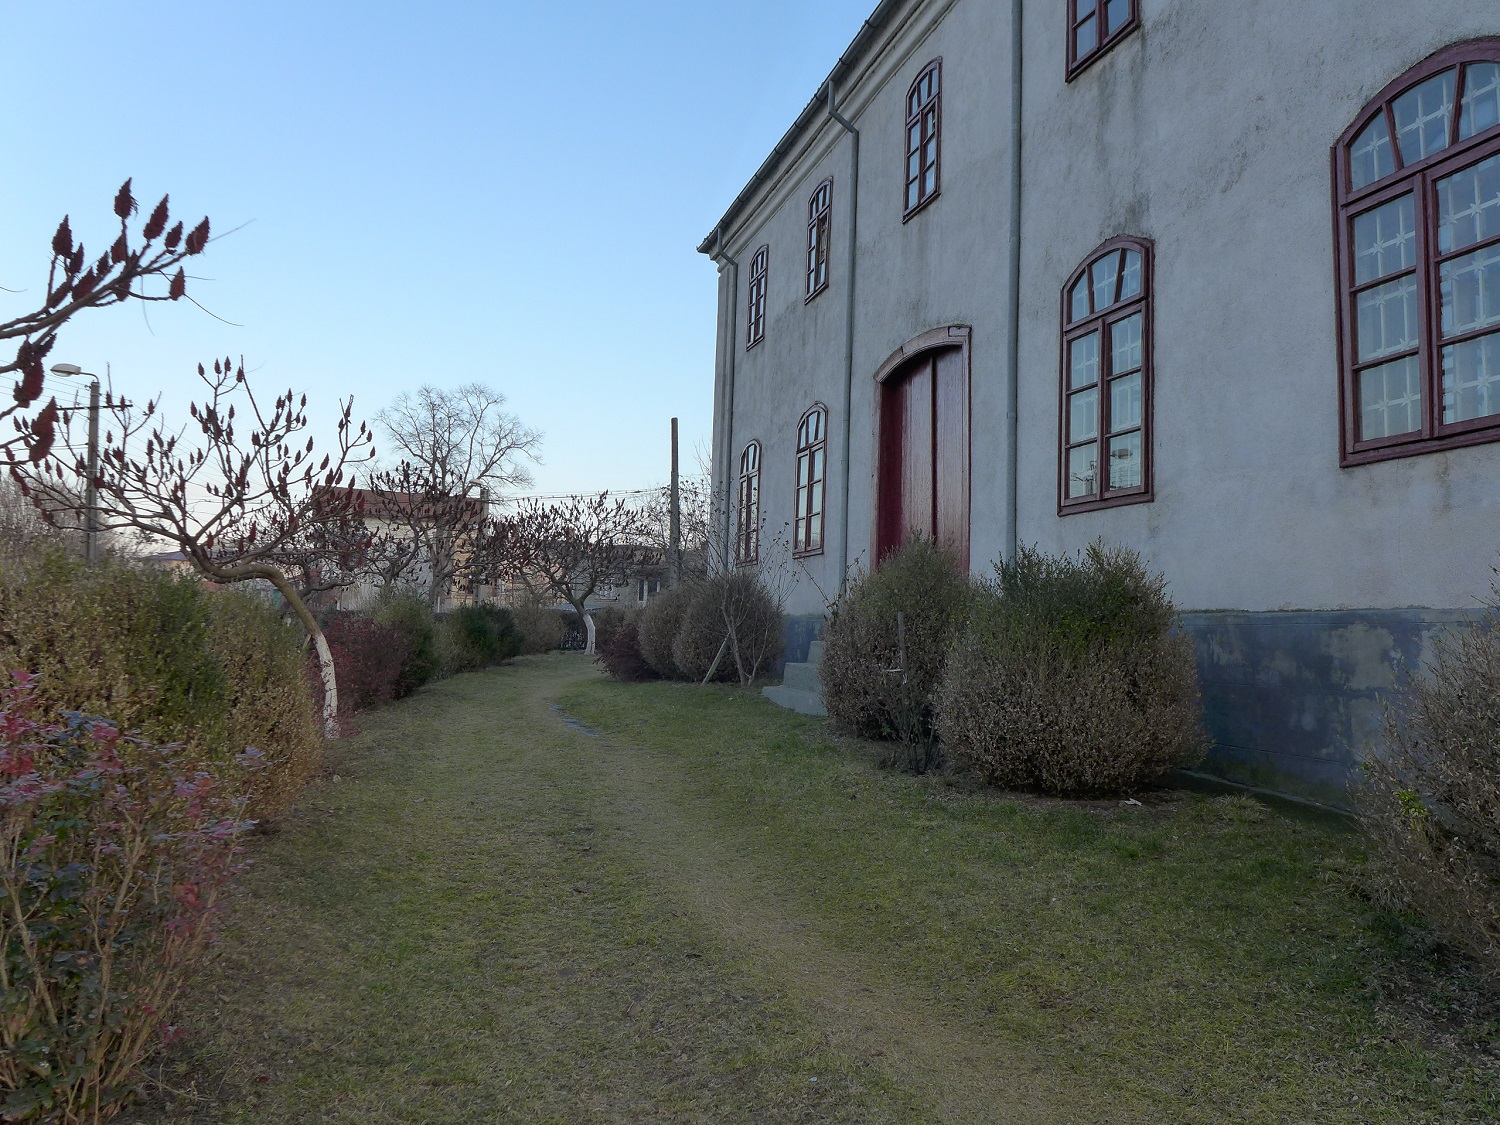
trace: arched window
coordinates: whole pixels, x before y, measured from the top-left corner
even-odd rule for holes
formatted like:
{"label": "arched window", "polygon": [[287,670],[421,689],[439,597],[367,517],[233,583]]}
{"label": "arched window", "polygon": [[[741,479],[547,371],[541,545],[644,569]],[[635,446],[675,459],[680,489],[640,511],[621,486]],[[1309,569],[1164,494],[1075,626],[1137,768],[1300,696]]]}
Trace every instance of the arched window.
{"label": "arched window", "polygon": [[941,68],[941,58],[927,64],[908,90],[906,112],[906,138],[907,146],[905,217],[909,217],[938,195],[940,183]]}
{"label": "arched window", "polygon": [[740,457],[737,512],[736,563],[747,564],[758,561],[760,528],[760,472],[761,448],[758,442],[752,441],[745,448]]}
{"label": "arched window", "polygon": [[1068,13],[1067,57],[1066,79],[1070,81],[1139,25],[1139,0],[1066,0]]}
{"label": "arched window", "polygon": [[827,287],[829,270],[829,252],[831,237],[831,202],[832,180],[828,179],[819,185],[809,201],[807,268],[807,300],[811,300]]}
{"label": "arched window", "polygon": [[752,259],[748,296],[747,325],[747,349],[756,346],[764,337],[768,259],[768,245],[762,245],[755,253]]}
{"label": "arched window", "polygon": [[804,415],[799,424],[797,436],[794,553],[801,555],[819,554],[823,549],[824,511],[827,433],[827,409],[818,403]]}
{"label": "arched window", "polygon": [[1350,465],[1500,439],[1500,39],[1484,39],[1440,51],[1390,85],[1364,109],[1335,147],[1340,340],[1342,360],[1342,464]]}
{"label": "arched window", "polygon": [[1102,245],[1070,279],[1063,293],[1063,362],[1061,383],[1060,514],[1152,499],[1152,376],[1151,243],[1120,237]]}

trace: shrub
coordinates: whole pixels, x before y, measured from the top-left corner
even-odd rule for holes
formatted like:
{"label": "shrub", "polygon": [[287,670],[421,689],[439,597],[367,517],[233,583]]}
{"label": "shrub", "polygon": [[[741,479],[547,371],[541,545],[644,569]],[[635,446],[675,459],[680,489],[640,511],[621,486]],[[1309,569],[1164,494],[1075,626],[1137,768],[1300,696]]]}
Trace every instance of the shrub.
{"label": "shrub", "polygon": [[554,651],[560,648],[563,640],[564,624],[559,614],[535,601],[529,601],[511,608],[514,621],[521,638],[521,652],[528,655],[535,655]]}
{"label": "shrub", "polygon": [[715,574],[694,584],[672,648],[672,660],[681,677],[700,682],[711,673],[719,680],[738,680],[747,685],[779,656],[784,641],[781,611],[753,571],[737,570]]}
{"label": "shrub", "polygon": [[366,615],[355,613],[329,615],[323,626],[335,663],[341,711],[358,712],[388,703],[397,698],[397,685],[408,658],[408,643],[404,635]]}
{"label": "shrub", "polygon": [[387,588],[382,591],[372,616],[377,623],[399,634],[406,644],[406,655],[394,684],[395,698],[406,698],[440,672],[436,621],[428,600],[415,590]]}
{"label": "shrub", "polygon": [[1426,675],[1410,674],[1396,706],[1388,708],[1383,747],[1364,764],[1365,781],[1355,789],[1355,806],[1371,840],[1377,889],[1395,906],[1421,911],[1443,937],[1478,960],[1491,973],[1500,975],[1500,604],[1492,604],[1484,623],[1437,638]]}
{"label": "shrub", "polygon": [[1081,557],[1049,556],[1028,548],[998,570],[995,583],[973,601],[966,626],[952,654],[937,702],[937,729],[952,753],[994,785],[1036,788],[1053,794],[1080,795],[1126,791],[1200,759],[1205,749],[1192,638],[1174,630],[1175,613],[1161,577],[1150,573],[1135,553],[1095,543]]}
{"label": "shrub", "polygon": [[638,612],[617,606],[605,606],[591,613],[595,623],[596,639],[596,651],[601,651],[610,644],[625,627],[638,621]]}
{"label": "shrub", "polygon": [[438,620],[438,643],[440,663],[444,676],[477,670],[499,664],[520,654],[522,639],[509,610],[486,605],[457,608]]}
{"label": "shrub", "polygon": [[614,632],[607,643],[599,647],[596,662],[603,666],[610,675],[625,682],[640,682],[658,678],[654,670],[644,658],[640,648],[638,627],[635,623],[627,622]]}
{"label": "shrub", "polygon": [[176,748],[128,739],[106,721],[70,714],[61,722],[45,720],[30,678],[19,677],[0,697],[0,907],[4,911],[4,990],[0,1013],[0,1114],[6,1121],[97,1122],[115,1116],[133,1091],[141,1061],[170,1035],[170,1012],[186,978],[216,937],[219,898],[235,868],[246,784],[229,776],[253,765],[254,754],[210,772]]}
{"label": "shrub", "polygon": [[183,742],[187,754],[203,762],[228,762],[249,744],[261,750],[272,767],[257,776],[253,816],[279,817],[320,766],[322,744],[313,700],[303,675],[302,630],[287,626],[273,606],[254,594],[234,589],[210,591],[196,579],[108,561],[90,567],[54,549],[11,558],[0,571],[0,667],[27,667],[39,675],[35,689],[44,706],[110,716],[120,727],[157,742]]}
{"label": "shrub", "polygon": [[683,678],[674,660],[673,647],[689,605],[693,598],[699,579],[664,591],[650,601],[642,610],[638,622],[638,639],[643,658],[658,676],[668,679]]}
{"label": "shrub", "polygon": [[926,539],[914,539],[886,558],[873,574],[857,576],[835,606],[824,635],[820,675],[828,713],[842,726],[859,737],[897,740],[914,749],[913,767],[924,768],[936,758],[932,724],[933,700],[942,679],[950,648],[969,596],[970,584],[957,558]]}

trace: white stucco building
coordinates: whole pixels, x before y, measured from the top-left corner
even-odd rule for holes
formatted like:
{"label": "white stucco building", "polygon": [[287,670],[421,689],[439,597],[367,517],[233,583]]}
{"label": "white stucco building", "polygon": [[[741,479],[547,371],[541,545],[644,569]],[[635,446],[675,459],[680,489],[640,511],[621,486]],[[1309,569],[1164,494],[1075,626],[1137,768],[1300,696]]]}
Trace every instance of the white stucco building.
{"label": "white stucco building", "polygon": [[1434,626],[1472,613],[1489,589],[1500,537],[1500,6],[1468,0],[1250,0],[882,0],[817,94],[699,249],[720,267],[714,485],[737,509],[718,531],[728,554],[746,560],[789,538],[797,556],[792,658],[805,648],[844,575],[916,526],[961,549],[979,574],[1020,542],[1070,552],[1099,537],[1133,547],[1162,572],[1196,637],[1218,774],[1339,803],[1349,763],[1379,722],[1379,696],[1428,646]]}

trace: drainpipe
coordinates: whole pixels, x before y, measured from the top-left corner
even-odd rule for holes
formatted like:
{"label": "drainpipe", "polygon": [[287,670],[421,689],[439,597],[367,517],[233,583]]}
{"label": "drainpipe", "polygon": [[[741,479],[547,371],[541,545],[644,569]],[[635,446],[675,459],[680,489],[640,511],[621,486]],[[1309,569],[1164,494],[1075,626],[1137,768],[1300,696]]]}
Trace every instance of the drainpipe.
{"label": "drainpipe", "polygon": [[1022,190],[1022,127],[1023,67],[1022,0],[1011,0],[1011,74],[1010,199],[1008,233],[1008,267],[1010,291],[1010,308],[1007,328],[1006,387],[1006,428],[1008,439],[1008,470],[1006,486],[1005,527],[1003,546],[1011,560],[1017,556],[1019,543],[1018,513],[1019,425],[1018,401],[1019,381]]}
{"label": "drainpipe", "polygon": [[842,427],[841,462],[842,492],[839,557],[841,561],[839,590],[841,594],[846,590],[850,565],[849,539],[851,476],[851,458],[850,449],[855,326],[857,238],[860,146],[860,131],[836,109],[834,82],[830,78],[827,85],[827,110],[829,117],[845,130],[851,138],[849,205],[850,210],[846,291],[845,380],[841,413]]}
{"label": "drainpipe", "polygon": [[725,318],[725,334],[726,374],[723,414],[723,456],[720,463],[726,488],[726,500],[723,506],[723,559],[726,570],[732,568],[733,558],[732,461],[734,449],[733,428],[737,342],[737,324],[739,262],[724,250],[722,225],[716,232],[716,251],[713,259],[716,263],[721,259],[732,268],[728,307]]}

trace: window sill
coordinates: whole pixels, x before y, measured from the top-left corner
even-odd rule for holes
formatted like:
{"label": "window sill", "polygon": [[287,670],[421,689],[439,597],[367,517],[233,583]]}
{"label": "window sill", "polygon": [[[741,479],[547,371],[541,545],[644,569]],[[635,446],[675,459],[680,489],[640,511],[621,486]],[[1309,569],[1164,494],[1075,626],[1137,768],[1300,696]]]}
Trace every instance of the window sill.
{"label": "window sill", "polygon": [[931,193],[927,197],[905,212],[903,216],[903,224],[909,221],[924,210],[940,197],[941,193],[940,188]]}
{"label": "window sill", "polygon": [[1058,509],[1059,517],[1113,508],[1154,502],[1154,488],[1137,492],[1084,501],[1084,500],[1060,503]]}
{"label": "window sill", "polygon": [[1450,434],[1434,438],[1419,438],[1394,444],[1368,446],[1345,451],[1340,460],[1340,468],[1350,468],[1368,464],[1433,454],[1479,445],[1500,442],[1500,427],[1490,426],[1485,428]]}
{"label": "window sill", "polygon": [[764,339],[763,335],[751,341],[746,344],[745,349],[748,352],[762,343]]}

